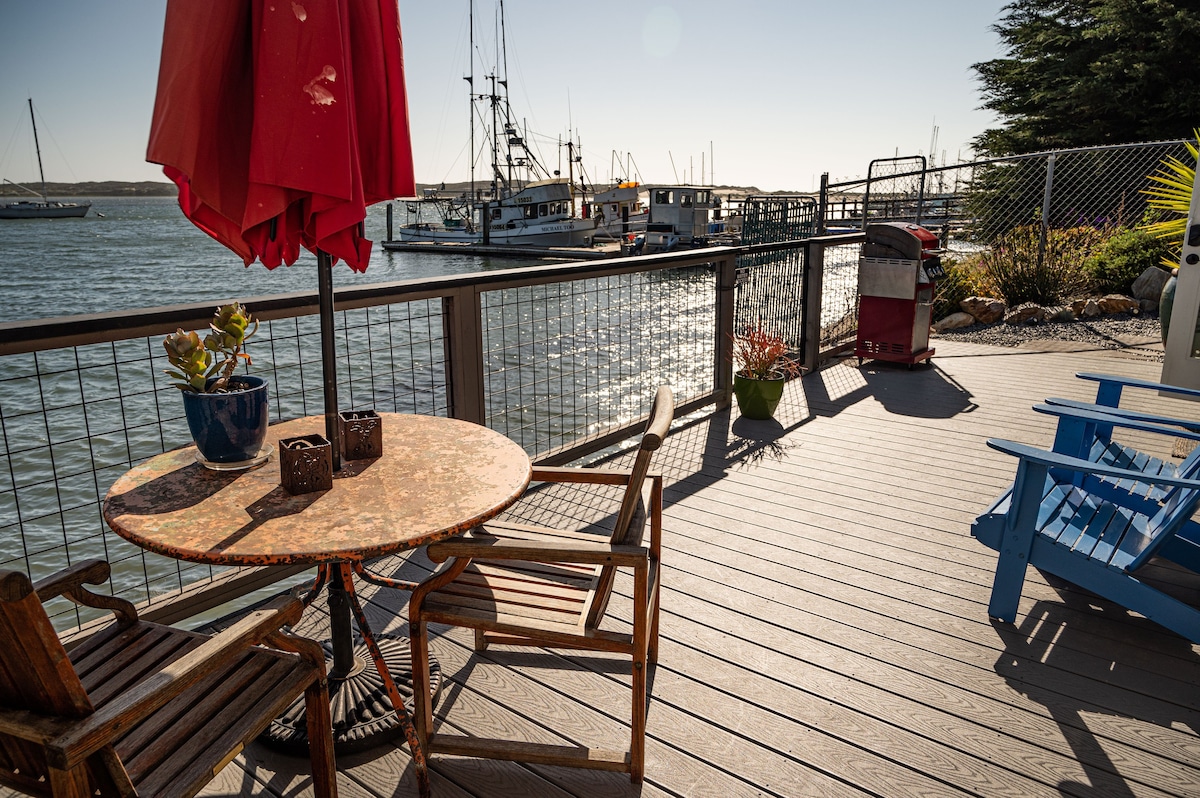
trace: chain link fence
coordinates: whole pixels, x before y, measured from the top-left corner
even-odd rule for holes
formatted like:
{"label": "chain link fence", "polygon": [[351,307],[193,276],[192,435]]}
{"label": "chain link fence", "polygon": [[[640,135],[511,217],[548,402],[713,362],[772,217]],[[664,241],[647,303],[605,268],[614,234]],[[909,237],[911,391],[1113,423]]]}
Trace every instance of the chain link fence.
{"label": "chain link fence", "polygon": [[1013,228],[1036,225],[1046,228],[1095,227],[1134,227],[1152,219],[1144,191],[1152,186],[1150,176],[1161,170],[1164,159],[1172,157],[1193,165],[1185,140],[1178,140],[1053,151],[930,168],[920,156],[872,161],[867,179],[829,184],[824,188],[825,226],[863,228],[864,222],[905,221],[918,223],[939,233],[948,248],[974,249],[991,244]]}

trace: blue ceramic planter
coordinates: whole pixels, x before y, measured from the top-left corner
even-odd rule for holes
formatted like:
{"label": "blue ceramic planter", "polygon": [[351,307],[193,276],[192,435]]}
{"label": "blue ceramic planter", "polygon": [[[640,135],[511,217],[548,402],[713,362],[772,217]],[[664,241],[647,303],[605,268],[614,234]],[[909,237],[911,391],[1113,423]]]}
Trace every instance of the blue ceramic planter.
{"label": "blue ceramic planter", "polygon": [[259,376],[238,375],[233,380],[249,387],[243,390],[226,393],[199,393],[188,391],[183,392],[184,408],[190,431],[201,455],[209,462],[227,464],[250,460],[257,455],[265,439],[269,420],[267,382]]}

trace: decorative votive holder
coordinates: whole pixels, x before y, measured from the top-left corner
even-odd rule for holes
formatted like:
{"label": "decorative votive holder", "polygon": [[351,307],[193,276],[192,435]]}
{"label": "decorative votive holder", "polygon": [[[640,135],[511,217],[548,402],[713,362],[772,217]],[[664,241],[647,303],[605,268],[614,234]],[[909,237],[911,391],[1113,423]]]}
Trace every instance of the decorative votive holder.
{"label": "decorative votive holder", "polygon": [[290,494],[295,495],[331,489],[333,480],[332,459],[332,445],[325,437],[316,434],[283,439],[279,441],[279,454],[281,485]]}
{"label": "decorative votive holder", "polygon": [[360,410],[358,411],[343,411],[339,413],[339,420],[343,459],[350,460],[378,458],[382,455],[382,419],[375,410]]}

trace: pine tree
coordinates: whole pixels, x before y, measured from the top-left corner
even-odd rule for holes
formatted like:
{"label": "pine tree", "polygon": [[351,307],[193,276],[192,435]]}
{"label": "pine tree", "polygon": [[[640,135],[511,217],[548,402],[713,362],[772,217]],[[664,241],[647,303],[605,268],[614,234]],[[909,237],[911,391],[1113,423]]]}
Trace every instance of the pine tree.
{"label": "pine tree", "polygon": [[1026,153],[1042,150],[1189,137],[1200,116],[1200,60],[1194,46],[1200,39],[1200,3],[1163,0],[1015,0],[1005,6],[1006,15],[994,26],[1009,56],[973,65],[982,82],[983,107],[998,113],[1002,126],[985,131],[974,142],[977,150],[995,156]]}

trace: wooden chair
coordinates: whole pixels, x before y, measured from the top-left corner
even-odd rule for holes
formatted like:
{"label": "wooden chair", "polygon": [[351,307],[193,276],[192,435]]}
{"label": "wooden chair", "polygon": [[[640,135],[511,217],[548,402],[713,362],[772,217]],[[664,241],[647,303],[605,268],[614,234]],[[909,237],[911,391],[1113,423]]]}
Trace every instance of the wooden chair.
{"label": "wooden chair", "polygon": [[[428,546],[429,558],[444,565],[417,587],[409,603],[417,735],[428,752],[582,767],[629,772],[633,783],[643,779],[647,670],[657,659],[663,485],[661,476],[649,473],[651,458],[667,434],[674,412],[671,390],[663,386],[657,390],[649,420],[631,470],[534,467],[533,481],[625,486],[611,538],[577,532],[494,521],[463,536]],[[619,652],[632,657],[632,707],[631,738],[628,751],[611,751],[432,733],[433,720],[428,687],[428,623],[474,628],[477,651],[496,643]],[[618,566],[631,568],[634,580],[632,635],[600,629]],[[650,530],[649,546],[641,544],[648,517]]]}
{"label": "wooden chair", "polygon": [[[90,593],[82,585],[105,583],[111,570],[106,562],[90,560],[34,584],[22,572],[0,571],[0,783],[34,795],[70,796],[193,796],[299,695],[305,695],[315,795],[325,798],[337,795],[323,649],[315,643],[280,632],[282,625],[298,622],[304,607],[296,599],[282,599],[251,614],[219,634],[209,636],[138,620],[134,606],[123,599]],[[66,652],[41,603],[61,595],[78,604],[114,610],[118,620]]]}

